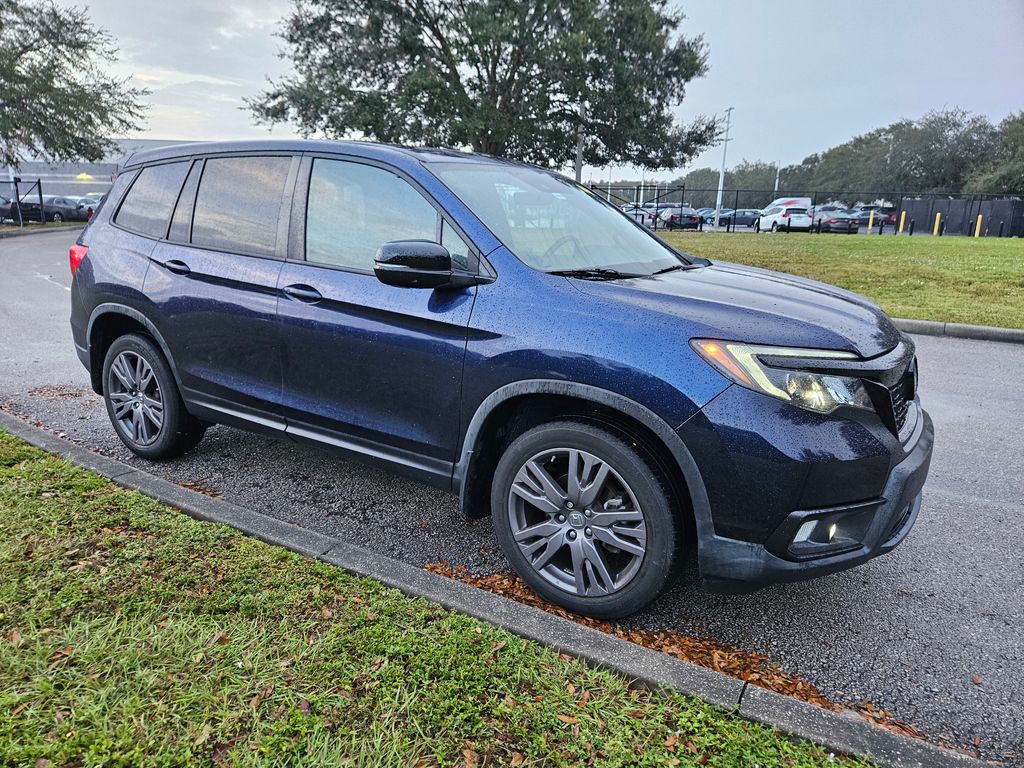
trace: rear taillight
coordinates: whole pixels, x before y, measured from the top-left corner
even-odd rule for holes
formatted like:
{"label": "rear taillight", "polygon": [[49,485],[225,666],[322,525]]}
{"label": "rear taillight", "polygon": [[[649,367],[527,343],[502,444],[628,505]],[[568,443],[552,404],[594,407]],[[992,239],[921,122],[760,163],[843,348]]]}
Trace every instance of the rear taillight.
{"label": "rear taillight", "polygon": [[780,214],[782,218],[789,218],[790,215],[787,211],[787,213]]}
{"label": "rear taillight", "polygon": [[88,253],[88,247],[83,245],[76,244],[71,246],[69,254],[70,270],[72,275],[74,276],[83,260],[84,260]]}
{"label": "rear taillight", "polygon": [[828,222],[830,224],[837,224],[841,222],[837,219],[829,219]]}

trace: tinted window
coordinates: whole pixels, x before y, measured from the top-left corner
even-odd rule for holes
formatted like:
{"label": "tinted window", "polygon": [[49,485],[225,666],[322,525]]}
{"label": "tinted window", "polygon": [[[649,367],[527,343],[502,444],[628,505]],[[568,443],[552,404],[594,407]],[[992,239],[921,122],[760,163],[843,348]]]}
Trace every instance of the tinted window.
{"label": "tinted window", "polygon": [[172,241],[184,243],[189,242],[196,191],[203,166],[203,161],[197,161],[192,165],[180,195],[174,212],[168,237]]}
{"label": "tinted window", "polygon": [[415,188],[395,174],[385,169],[353,162],[317,159],[313,163],[310,181],[306,226],[306,258],[310,261],[362,270],[372,270],[375,255],[382,244],[392,241],[416,239],[437,241],[438,213]]}
{"label": "tinted window", "polygon": [[805,215],[808,211],[804,208],[788,208],[786,212],[790,214]]}
{"label": "tinted window", "polygon": [[162,238],[166,235],[170,216],[188,168],[187,161],[147,167],[139,173],[135,182],[131,187],[115,219],[116,223],[128,229],[148,236]]}
{"label": "tinted window", "polygon": [[278,231],[286,184],[292,160],[288,157],[208,158],[202,174],[195,206],[191,242],[202,247],[265,256],[276,255]]}

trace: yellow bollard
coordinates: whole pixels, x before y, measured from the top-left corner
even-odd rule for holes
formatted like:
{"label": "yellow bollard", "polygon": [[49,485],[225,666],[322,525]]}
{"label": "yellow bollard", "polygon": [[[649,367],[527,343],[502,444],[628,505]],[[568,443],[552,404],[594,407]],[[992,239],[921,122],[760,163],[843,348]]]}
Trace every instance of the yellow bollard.
{"label": "yellow bollard", "polygon": [[980,237],[983,217],[980,213],[977,217],[976,227],[974,235],[975,239]]}
{"label": "yellow bollard", "polygon": [[903,233],[905,224],[906,216],[906,212],[904,209],[901,213],[898,231],[899,235]]}
{"label": "yellow bollard", "polygon": [[938,236],[940,227],[941,216],[941,212],[937,212],[935,216],[934,226],[933,231],[933,236]]}
{"label": "yellow bollard", "polygon": [[875,212],[873,208],[869,213],[869,220],[867,226],[868,231],[869,235],[873,227],[874,218]]}

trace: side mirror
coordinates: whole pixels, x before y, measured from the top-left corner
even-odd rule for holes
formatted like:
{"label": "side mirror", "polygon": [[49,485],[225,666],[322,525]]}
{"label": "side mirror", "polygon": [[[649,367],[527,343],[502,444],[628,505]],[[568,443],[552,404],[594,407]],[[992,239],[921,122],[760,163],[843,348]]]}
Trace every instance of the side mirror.
{"label": "side mirror", "polygon": [[452,263],[449,251],[443,246],[435,242],[418,240],[388,242],[380,247],[375,258],[374,273],[382,283],[398,287],[419,288],[435,288],[449,284],[452,280]]}

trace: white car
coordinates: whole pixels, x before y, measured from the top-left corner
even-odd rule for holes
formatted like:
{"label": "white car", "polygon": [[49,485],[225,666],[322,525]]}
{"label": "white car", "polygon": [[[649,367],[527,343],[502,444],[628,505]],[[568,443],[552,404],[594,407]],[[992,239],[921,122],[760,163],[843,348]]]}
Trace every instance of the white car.
{"label": "white car", "polygon": [[768,230],[774,232],[781,230],[786,231],[811,231],[813,221],[806,207],[774,206],[762,211],[755,226],[758,232]]}

